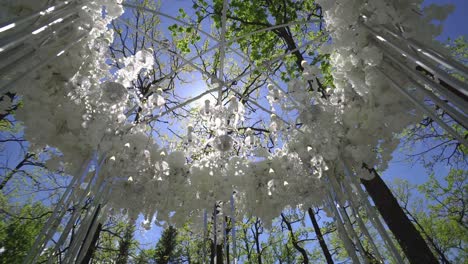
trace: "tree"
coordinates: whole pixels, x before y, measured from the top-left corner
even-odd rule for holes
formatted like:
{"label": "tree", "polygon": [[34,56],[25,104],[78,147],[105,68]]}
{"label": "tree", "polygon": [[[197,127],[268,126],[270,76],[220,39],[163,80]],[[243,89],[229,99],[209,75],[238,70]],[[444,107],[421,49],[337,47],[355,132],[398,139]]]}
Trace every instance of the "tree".
{"label": "tree", "polygon": [[[21,263],[26,256],[35,240],[36,237],[41,230],[51,212],[48,208],[40,203],[35,203],[16,209],[12,206],[6,206],[5,198],[2,194],[0,203],[1,203],[0,215],[2,215],[2,219],[0,222],[0,246],[4,251],[0,255],[0,263]],[[7,211],[9,207],[13,211]]]}
{"label": "tree", "polygon": [[[411,162],[419,161],[429,170],[433,169],[436,164],[445,163],[449,165],[453,168],[462,168],[466,167],[466,148],[459,142],[446,132],[439,127],[432,118],[426,117],[420,123],[406,129],[401,135],[403,139],[404,145],[410,154],[408,155]],[[411,213],[406,207],[408,200],[404,199],[403,211],[408,215],[409,219],[415,224],[418,231],[422,233],[428,244],[442,262],[448,262],[447,258],[441,249],[436,244],[433,239],[428,239],[428,235],[422,227],[420,221],[416,220],[414,213]],[[468,44],[464,38],[460,37],[453,42],[448,41],[447,46],[452,54],[452,56],[463,64],[467,66],[468,48]],[[424,185],[420,186],[420,190],[424,192],[427,197],[435,198],[437,191],[440,195],[444,194],[444,190],[440,188],[440,184],[432,175],[430,181]],[[441,109],[434,103],[426,103],[431,107],[435,107],[440,118],[452,126],[456,131],[460,131],[460,134],[468,135],[466,130],[460,125],[447,113]],[[460,195],[453,193],[449,194],[445,194],[453,199],[459,199]],[[362,180],[371,196],[373,191],[367,188],[370,182]],[[449,187],[453,182],[453,178],[446,177]],[[457,78],[464,80],[463,76],[452,73]],[[385,193],[384,191],[373,193],[375,195]],[[394,220],[386,219],[387,223]],[[423,72],[432,78],[429,73]],[[407,245],[416,245],[412,242]],[[439,204],[439,209],[444,208]],[[451,173],[452,177],[457,173]],[[414,148],[419,150],[415,153]],[[405,246],[400,244],[404,250]],[[403,202],[400,197],[400,203]],[[399,213],[403,218],[403,214]],[[381,180],[377,179],[373,181]],[[398,240],[398,236],[395,234]]]}
{"label": "tree", "polygon": [[116,259],[116,263],[119,264],[126,264],[129,260],[132,253],[134,249],[135,244],[134,235],[135,228],[134,224],[128,223],[127,223],[124,228],[123,235],[118,244],[118,254]]}
{"label": "tree", "polygon": [[141,249],[138,253],[134,260],[136,264],[144,264],[151,263],[151,256],[154,256],[154,249]]}
{"label": "tree", "polygon": [[0,103],[2,104],[2,108],[0,110],[0,128],[1,130],[10,129],[14,126],[14,122],[8,118],[9,116],[14,115],[15,111],[21,107],[21,100],[18,100],[18,99],[15,93],[8,92],[6,93],[0,97]]}
{"label": "tree", "polygon": [[[466,188],[467,175],[466,171],[453,169],[444,178],[445,185],[432,174],[427,182],[418,186],[411,184],[406,180],[399,180],[394,183],[393,190],[401,206],[410,219],[427,242],[430,247],[441,263],[461,263],[468,259],[468,255],[466,246],[468,234],[467,227],[467,219],[466,215],[468,211],[465,205],[467,201],[466,194]],[[424,195],[425,200],[420,195]]]}
{"label": "tree", "polygon": [[18,163],[11,171],[6,174],[4,178],[0,183],[0,190],[4,190],[3,189],[12,178],[14,175],[22,171],[22,168],[26,166],[43,166],[43,164],[38,162],[34,162],[35,154],[31,153],[26,153],[26,154],[22,160],[18,162]]}
{"label": "tree", "polygon": [[88,254],[93,254],[90,258],[92,263],[105,263],[110,261],[114,263],[127,263],[132,262],[145,261],[149,259],[149,257],[146,253],[146,251],[139,250],[139,242],[135,239],[134,234],[136,227],[134,223],[128,220],[126,216],[117,213],[116,215],[108,217],[109,218],[97,227],[100,227],[94,235],[93,242],[96,237],[97,238],[94,248],[90,246],[91,253],[88,250]]}
{"label": "tree", "polygon": [[[446,43],[446,46],[450,52],[453,58],[454,58],[464,65],[468,65],[468,41],[464,35],[458,37],[454,40],[448,39]],[[453,72],[452,71],[452,75],[463,81],[465,77]]]}
{"label": "tree", "polygon": [[294,247],[301,255],[302,256],[301,261],[303,263],[308,264],[309,262],[308,254],[306,250],[305,250],[303,246],[301,246],[292,228],[291,222],[283,215],[285,214],[281,214],[281,216],[283,223],[285,223],[286,226],[288,231],[289,231],[289,235],[291,242]]}
{"label": "tree", "polygon": [[313,208],[309,208],[308,211],[309,216],[312,223],[317,236],[320,246],[328,264],[332,264],[334,263],[326,243],[323,236],[322,231],[321,231],[315,216],[315,214],[312,209]]}
{"label": "tree", "polygon": [[90,262],[93,257],[96,250],[98,240],[102,230],[102,223],[99,223],[93,235],[93,237],[90,244],[85,256],[82,261],[82,264],[86,264],[90,263]]}
{"label": "tree", "polygon": [[173,226],[169,226],[162,233],[161,237],[156,246],[155,253],[155,259],[156,263],[166,264],[171,263],[178,258],[176,250],[177,246],[177,230]]}
{"label": "tree", "polygon": [[190,225],[192,224],[188,222],[182,227],[177,229],[177,238],[175,254],[174,255],[178,257],[174,257],[175,261],[176,262],[199,263],[205,263],[206,259],[204,254],[207,250],[205,238]]}
{"label": "tree", "polygon": [[394,235],[408,259],[412,263],[438,263],[425,241],[421,235],[410,221],[398,203],[398,202],[392,193],[375,169],[369,169],[369,172],[372,173],[374,178],[370,180],[361,179],[361,183],[365,186],[367,191],[372,198],[375,204],[386,223]]}
{"label": "tree", "polygon": [[427,198],[434,201],[434,204],[428,204],[429,208],[434,212],[438,212],[438,216],[442,218],[446,218],[457,223],[461,227],[468,230],[468,224],[467,207],[468,199],[466,195],[468,192],[468,187],[467,183],[468,179],[468,172],[465,170],[452,168],[449,173],[444,179],[445,184],[439,180],[437,180],[434,174],[431,174],[429,181],[418,187],[419,191]]}

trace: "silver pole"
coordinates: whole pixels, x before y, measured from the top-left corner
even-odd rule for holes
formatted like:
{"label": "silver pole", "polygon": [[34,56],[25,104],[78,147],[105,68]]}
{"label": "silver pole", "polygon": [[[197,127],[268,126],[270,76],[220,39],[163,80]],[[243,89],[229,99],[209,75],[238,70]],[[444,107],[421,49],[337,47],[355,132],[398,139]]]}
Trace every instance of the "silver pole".
{"label": "silver pole", "polygon": [[381,27],[387,32],[402,41],[407,42],[411,46],[418,52],[434,62],[440,64],[449,69],[457,72],[468,78],[468,68],[456,61],[449,57],[443,55],[426,46],[426,45],[418,41],[411,38],[406,38],[402,36],[402,34],[390,29],[388,26],[384,25]]}
{"label": "silver pole", "polygon": [[438,78],[444,81],[465,96],[468,96],[468,85],[454,78],[448,74],[444,71],[435,66],[430,62],[421,57],[417,57],[405,48],[395,42],[392,41],[388,38],[386,38],[364,23],[361,24],[378,40],[382,42],[393,49],[397,52],[405,56],[413,62],[429,70],[435,74]]}
{"label": "silver pole", "polygon": [[61,24],[66,22],[68,18],[72,17],[78,13],[68,13],[63,16],[52,21],[48,21],[44,24],[46,25],[41,25],[33,30],[28,30],[30,31],[26,32],[19,37],[18,37],[4,45],[0,47],[0,54],[9,50],[19,45],[20,45],[29,39],[39,34],[51,33],[51,32],[54,28],[55,27]]}
{"label": "silver pole", "polygon": [[330,183],[328,186],[331,192],[334,199],[334,202],[343,220],[345,229],[354,241],[354,244],[358,247],[359,253],[361,257],[364,261],[364,263],[369,263],[368,259],[366,257],[360,240],[356,233],[347,213],[343,203],[341,203],[340,195],[338,195],[339,188],[337,180],[334,176],[327,175]]}
{"label": "silver pole", "polygon": [[368,229],[362,220],[360,215],[358,211],[359,211],[359,206],[354,203],[352,196],[352,191],[350,190],[350,186],[347,184],[343,184],[343,182],[341,182],[341,188],[344,192],[343,193],[348,201],[350,205],[351,210],[354,217],[358,223],[358,225],[366,237],[368,238],[371,245],[377,258],[380,263],[384,263],[381,255],[375,243],[373,238],[370,234]]}
{"label": "silver pole", "polygon": [[[388,55],[384,57],[396,64],[405,71],[401,71],[407,74],[409,78],[418,89],[427,96],[431,98],[438,106],[444,110],[456,121],[461,125],[466,128],[468,128],[468,120],[465,115],[461,113],[456,109],[455,109],[435,95],[432,90],[430,91],[424,87],[418,82],[421,82],[432,87],[434,83],[428,79],[423,77],[412,69],[403,63],[398,61],[395,57]],[[467,107],[460,108],[462,111],[468,109],[468,105],[465,103],[463,104]],[[451,102],[452,96],[446,99]]]}
{"label": "silver pole", "polygon": [[236,237],[236,224],[235,211],[235,207],[234,192],[231,196],[230,200],[231,206],[231,222],[232,228],[231,226],[232,238],[233,257],[234,264],[235,263],[237,263],[237,259],[236,261],[237,256]]}
{"label": "silver pole", "polygon": [[338,211],[334,205],[334,203],[329,189],[327,189],[328,193],[326,199],[328,206],[332,211],[334,221],[337,227],[338,233],[342,240],[346,251],[347,251],[348,255],[351,259],[353,264],[354,263],[361,263],[355,252],[354,246],[351,240],[348,236],[346,230],[340,217]]}
{"label": "silver pole", "polygon": [[70,183],[64,193],[55,207],[53,212],[47,221],[40,233],[37,237],[32,247],[27,256],[23,262],[25,264],[30,263],[34,263],[39,253],[42,249],[44,245],[43,244],[48,242],[43,240],[45,235],[48,233],[50,228],[55,225],[56,217],[60,210],[65,211],[66,205],[69,201],[76,187],[76,183],[79,179],[83,178],[83,174],[88,172],[91,162],[91,157],[85,161],[76,175],[72,179]]}
{"label": "silver pole", "polygon": [[345,175],[356,187],[360,201],[363,203],[369,218],[386,245],[388,249],[391,253],[396,263],[403,264],[404,262],[399,253],[397,249],[384,227],[378,216],[374,207],[369,202],[367,193],[362,189],[360,184],[354,175],[351,175],[349,168],[351,168],[347,161],[343,161]]}
{"label": "silver pole", "polygon": [[0,87],[0,93],[3,93],[8,90],[12,88],[12,85],[19,81],[24,80],[25,77],[28,76],[33,73],[45,66],[45,65],[58,58],[63,52],[80,43],[81,40],[86,37],[87,34],[83,34],[80,36],[72,42],[67,45],[60,51],[54,54],[54,53],[49,55],[46,59],[29,67],[15,78],[6,84]]}
{"label": "silver pole", "polygon": [[451,127],[444,122],[434,113],[410,94],[410,93],[403,88],[398,85],[395,80],[379,67],[378,66],[378,70],[389,80],[391,85],[394,87],[401,93],[409,100],[414,104],[422,111],[436,122],[451,135],[455,138],[462,144],[465,146],[468,146],[468,141],[465,139],[460,135]]}
{"label": "silver pole", "polygon": [[39,17],[44,16],[51,14],[54,14],[60,11],[71,4],[77,0],[69,0],[71,1],[66,1],[61,3],[54,6],[51,6],[38,12],[32,14],[25,17],[9,21],[0,25],[0,33],[7,32],[9,33],[11,29],[15,29],[32,20]]}

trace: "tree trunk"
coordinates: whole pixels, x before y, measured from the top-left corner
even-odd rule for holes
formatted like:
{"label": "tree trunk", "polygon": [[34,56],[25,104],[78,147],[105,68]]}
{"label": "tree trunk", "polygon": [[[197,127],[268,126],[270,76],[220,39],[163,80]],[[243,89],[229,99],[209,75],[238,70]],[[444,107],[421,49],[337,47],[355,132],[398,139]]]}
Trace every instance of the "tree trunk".
{"label": "tree trunk", "polygon": [[366,164],[362,166],[375,176],[372,180],[361,179],[361,182],[365,187],[383,218],[387,225],[394,235],[404,252],[410,262],[416,264],[434,264],[439,263],[421,235],[408,218],[398,203],[398,202],[390,190],[377,172],[373,168],[369,168]]}
{"label": "tree trunk", "polygon": [[295,249],[302,255],[303,259],[303,264],[308,264],[309,262],[308,256],[306,250],[302,247],[298,243],[293,230],[292,227],[291,223],[287,220],[283,213],[281,213],[281,216],[284,223],[285,223],[290,234],[292,243]]}
{"label": "tree trunk", "polygon": [[133,239],[135,227],[132,223],[127,223],[122,239],[119,242],[118,254],[116,262],[116,264],[127,264],[129,257],[129,253],[130,249]]}
{"label": "tree trunk", "polygon": [[293,54],[296,58],[295,62],[297,66],[300,70],[301,72],[305,70],[304,69],[301,64],[304,59],[304,58],[300,50],[297,50],[297,46],[294,39],[291,34],[290,31],[289,27],[283,27],[271,31],[273,31],[279,37],[283,39],[286,43],[288,47],[287,50],[291,51],[294,50]]}
{"label": "tree trunk", "polygon": [[217,250],[216,259],[216,264],[223,264],[224,260],[223,255],[223,244],[218,244],[220,245],[216,245],[216,252]]}
{"label": "tree trunk", "polygon": [[230,254],[229,245],[229,241],[230,240],[226,239],[226,244],[227,242],[226,249],[226,263],[229,264],[231,262],[230,259]]}
{"label": "tree trunk", "polygon": [[435,242],[433,238],[427,233],[423,227],[416,218],[416,217],[411,214],[406,208],[403,208],[403,209],[408,216],[412,218],[411,219],[416,225],[420,230],[420,231],[426,238],[428,242],[429,243],[433,246],[432,247],[434,250],[439,256],[441,261],[445,264],[449,264],[451,263],[447,258],[444,253],[438,246]]}
{"label": "tree trunk", "polygon": [[224,260],[223,257],[223,244],[217,245],[214,244],[212,240],[211,243],[211,250],[210,263],[213,264],[222,264]]}
{"label": "tree trunk", "polygon": [[437,79],[436,78],[433,73],[430,72],[430,71],[419,65],[415,67],[415,69],[420,72],[427,76],[436,82],[438,80],[440,85],[450,91],[450,92],[466,101],[468,100],[468,97],[464,94],[459,91],[452,86],[448,84],[448,83],[441,79]]}
{"label": "tree trunk", "polygon": [[210,239],[210,264],[215,264],[215,252],[216,248],[214,242],[213,244],[213,240]]}
{"label": "tree trunk", "polygon": [[226,227],[225,237],[226,236],[225,242],[226,242],[225,248],[226,252],[225,251],[226,259],[226,263],[229,264],[230,264],[230,251],[229,246],[230,248],[229,242],[230,237],[229,235],[233,227],[230,225],[232,225],[232,221],[229,221],[229,219],[226,215],[225,217]]}
{"label": "tree trunk", "polygon": [[258,264],[262,264],[262,256],[261,247],[259,239],[260,233],[259,227],[260,223],[260,221],[257,217],[255,224],[254,222],[254,237],[256,249],[257,255],[257,262]]}
{"label": "tree trunk", "polygon": [[7,174],[0,184],[0,190],[2,190],[15,174],[28,162],[30,161],[28,160],[34,156],[34,154],[32,153],[26,153],[24,158],[18,163],[12,171]]}
{"label": "tree trunk", "polygon": [[309,216],[313,225],[316,235],[324,255],[328,264],[332,264],[334,263],[331,255],[329,251],[317,221],[315,217],[315,215],[311,207],[310,209],[309,207],[308,212]]}
{"label": "tree trunk", "polygon": [[102,228],[102,224],[100,223],[99,223],[93,237],[93,239],[84,258],[81,263],[82,264],[88,264],[92,258],[96,249],[98,239],[99,239]]}
{"label": "tree trunk", "polygon": [[252,258],[250,248],[249,242],[247,234],[247,229],[244,228],[243,231],[244,235],[244,239],[243,240],[245,245],[247,257],[248,263],[252,263]]}

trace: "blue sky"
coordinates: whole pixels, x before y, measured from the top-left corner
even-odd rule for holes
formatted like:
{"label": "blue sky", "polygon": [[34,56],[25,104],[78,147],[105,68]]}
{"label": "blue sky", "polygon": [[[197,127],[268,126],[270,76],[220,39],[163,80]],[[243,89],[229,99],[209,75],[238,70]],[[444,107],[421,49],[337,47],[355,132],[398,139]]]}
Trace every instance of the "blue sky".
{"label": "blue sky", "polygon": [[445,4],[454,4],[455,8],[454,12],[450,15],[444,23],[444,30],[439,39],[444,40],[449,37],[453,39],[461,35],[468,36],[468,1],[464,0],[425,0],[423,6],[431,4],[436,4],[440,5]]}

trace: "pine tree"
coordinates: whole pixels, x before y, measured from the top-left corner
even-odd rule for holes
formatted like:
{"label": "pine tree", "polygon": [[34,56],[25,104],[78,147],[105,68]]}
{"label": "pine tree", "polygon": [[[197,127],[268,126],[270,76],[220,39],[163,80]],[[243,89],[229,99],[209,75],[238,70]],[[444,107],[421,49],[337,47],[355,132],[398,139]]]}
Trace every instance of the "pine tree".
{"label": "pine tree", "polygon": [[133,235],[134,237],[135,226],[132,224],[128,224],[125,228],[124,234],[122,239],[120,240],[118,249],[119,253],[116,262],[118,264],[124,264],[128,263],[129,257],[132,247],[133,243],[134,245],[134,240]]}
{"label": "pine tree", "polygon": [[177,235],[177,231],[174,227],[170,226],[164,230],[161,237],[156,246],[155,259],[157,264],[165,264],[169,263],[175,259],[177,254],[176,253],[177,240],[176,242]]}

